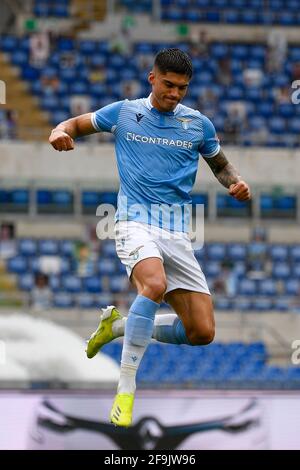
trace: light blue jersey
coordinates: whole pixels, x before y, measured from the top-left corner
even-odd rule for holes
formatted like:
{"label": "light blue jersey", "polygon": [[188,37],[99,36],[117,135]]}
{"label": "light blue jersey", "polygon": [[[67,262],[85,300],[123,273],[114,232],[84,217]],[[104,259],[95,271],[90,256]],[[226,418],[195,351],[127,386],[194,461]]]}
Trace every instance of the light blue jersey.
{"label": "light blue jersey", "polygon": [[160,112],[151,105],[151,95],[147,98],[132,100],[125,100],[108,105],[92,113],[92,124],[96,130],[101,131],[112,132],[115,136],[115,143],[117,163],[120,179],[120,188],[118,196],[118,210],[116,214],[116,220],[131,220],[161,227],[170,230],[188,232],[190,215],[186,208],[191,201],[190,194],[195,181],[198,165],[199,154],[206,157],[213,157],[217,155],[220,149],[219,141],[214,127],[210,120],[199,112],[179,103],[173,112]]}

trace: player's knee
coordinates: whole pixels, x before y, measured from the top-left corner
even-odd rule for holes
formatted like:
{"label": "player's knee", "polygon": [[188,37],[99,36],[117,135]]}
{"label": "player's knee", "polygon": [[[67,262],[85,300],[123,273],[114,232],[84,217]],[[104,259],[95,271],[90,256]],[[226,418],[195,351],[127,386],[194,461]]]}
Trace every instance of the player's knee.
{"label": "player's knee", "polygon": [[161,302],[163,298],[167,288],[167,283],[165,279],[159,279],[155,278],[148,281],[146,285],[145,285],[141,294],[159,303]]}
{"label": "player's knee", "polygon": [[214,325],[207,325],[206,327],[193,330],[193,331],[188,332],[187,336],[192,345],[207,345],[211,343],[214,339],[215,335],[215,329]]}

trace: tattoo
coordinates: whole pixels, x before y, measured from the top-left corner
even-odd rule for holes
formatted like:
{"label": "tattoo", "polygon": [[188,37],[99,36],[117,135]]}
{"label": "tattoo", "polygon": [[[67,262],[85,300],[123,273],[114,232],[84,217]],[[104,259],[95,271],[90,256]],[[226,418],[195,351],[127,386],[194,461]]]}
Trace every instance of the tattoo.
{"label": "tattoo", "polygon": [[208,158],[203,157],[220,183],[227,188],[229,188],[231,184],[234,184],[241,180],[241,178],[234,166],[229,162],[221,149],[220,149],[219,153],[214,157]]}

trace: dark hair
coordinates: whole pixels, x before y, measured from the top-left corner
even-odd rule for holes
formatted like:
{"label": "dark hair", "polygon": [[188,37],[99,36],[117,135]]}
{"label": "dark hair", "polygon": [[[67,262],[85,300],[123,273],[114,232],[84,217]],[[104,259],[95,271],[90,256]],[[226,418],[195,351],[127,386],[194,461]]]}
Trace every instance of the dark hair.
{"label": "dark hair", "polygon": [[179,74],[185,75],[191,78],[193,73],[193,69],[192,62],[189,56],[184,52],[177,48],[173,48],[169,49],[164,49],[158,52],[155,58],[154,62],[154,66],[157,66],[162,73],[173,72]]}

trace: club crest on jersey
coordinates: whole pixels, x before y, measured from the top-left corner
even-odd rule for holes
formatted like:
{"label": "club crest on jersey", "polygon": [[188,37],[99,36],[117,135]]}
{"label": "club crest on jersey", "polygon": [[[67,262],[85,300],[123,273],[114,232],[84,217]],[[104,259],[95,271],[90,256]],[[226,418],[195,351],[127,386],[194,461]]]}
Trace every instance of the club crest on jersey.
{"label": "club crest on jersey", "polygon": [[190,121],[192,121],[192,119],[191,118],[177,117],[179,118],[175,118],[180,122],[181,122],[181,124],[184,130],[188,130]]}

